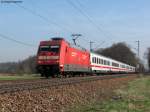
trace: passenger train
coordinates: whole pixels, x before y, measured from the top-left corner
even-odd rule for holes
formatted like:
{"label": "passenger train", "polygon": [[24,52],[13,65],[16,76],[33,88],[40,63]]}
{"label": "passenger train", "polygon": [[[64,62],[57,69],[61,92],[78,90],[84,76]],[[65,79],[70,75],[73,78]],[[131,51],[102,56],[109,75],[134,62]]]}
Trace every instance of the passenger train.
{"label": "passenger train", "polygon": [[90,52],[86,50],[82,50],[78,48],[74,47],[67,42],[64,38],[52,38],[51,40],[45,41],[41,41],[39,47],[37,55],[37,71],[42,75],[40,76],[47,77],[57,75],[59,74],[61,76],[71,75],[84,74],[92,74],[111,73],[134,73],[135,71],[135,67],[118,61],[92,52]]}

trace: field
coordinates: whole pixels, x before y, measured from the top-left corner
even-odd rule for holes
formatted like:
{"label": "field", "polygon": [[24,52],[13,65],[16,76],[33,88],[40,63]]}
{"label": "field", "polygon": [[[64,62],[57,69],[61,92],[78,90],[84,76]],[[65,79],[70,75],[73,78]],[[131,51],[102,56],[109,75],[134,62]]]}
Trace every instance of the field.
{"label": "field", "polygon": [[[79,83],[71,85],[65,85],[47,88],[43,88],[32,90],[28,90],[16,92],[12,93],[0,94],[0,112],[26,112],[64,112],[69,110],[69,112],[70,112],[70,107],[73,107],[78,104],[83,105],[88,105],[92,102],[103,101],[113,96],[114,96],[113,90],[119,89],[121,85],[126,85],[129,81],[133,80],[137,77],[135,76],[132,76],[128,77],[123,77],[111,79],[107,79],[94,81],[82,83]],[[71,108],[71,111],[76,110],[75,108]],[[78,110],[77,110],[77,112],[83,112]]]}
{"label": "field", "polygon": [[1,73],[0,77],[0,81],[13,80],[27,80],[34,79],[38,79],[41,78],[37,75],[24,75],[20,76],[16,75],[11,76],[9,75],[2,75]]}
{"label": "field", "polygon": [[121,87],[121,89],[118,89],[113,92],[115,92],[115,96],[105,101],[101,102],[98,101],[87,105],[83,105],[81,106],[77,105],[70,109],[69,112],[150,112],[150,77],[146,77],[144,78],[140,78],[133,81],[128,84],[128,85]]}

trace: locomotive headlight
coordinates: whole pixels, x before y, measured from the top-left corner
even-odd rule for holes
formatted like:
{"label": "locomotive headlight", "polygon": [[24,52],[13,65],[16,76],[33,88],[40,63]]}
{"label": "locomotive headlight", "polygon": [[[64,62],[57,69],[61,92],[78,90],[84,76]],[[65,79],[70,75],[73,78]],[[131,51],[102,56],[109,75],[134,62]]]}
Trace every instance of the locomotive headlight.
{"label": "locomotive headlight", "polygon": [[50,56],[45,57],[49,60],[50,58],[51,60],[51,56]]}
{"label": "locomotive headlight", "polygon": [[46,59],[46,56],[39,56],[38,59],[42,60]]}
{"label": "locomotive headlight", "polygon": [[48,56],[45,58],[49,59],[53,59],[51,60],[55,59],[59,59],[59,56]]}
{"label": "locomotive headlight", "polygon": [[41,60],[52,60],[59,59],[59,56],[39,56],[38,59]]}
{"label": "locomotive headlight", "polygon": [[42,61],[38,61],[39,65]]}
{"label": "locomotive headlight", "polygon": [[39,56],[38,59],[42,59],[43,57],[44,56]]}

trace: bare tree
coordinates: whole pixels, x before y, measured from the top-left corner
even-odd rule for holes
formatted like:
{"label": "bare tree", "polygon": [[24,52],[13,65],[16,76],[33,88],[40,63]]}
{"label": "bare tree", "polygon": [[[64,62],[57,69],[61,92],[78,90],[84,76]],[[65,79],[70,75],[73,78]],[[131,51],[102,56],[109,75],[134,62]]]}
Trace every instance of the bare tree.
{"label": "bare tree", "polygon": [[113,59],[115,59],[122,62],[135,66],[136,66],[138,62],[138,58],[137,60],[135,53],[133,53],[126,43],[116,43],[118,44],[113,44],[111,47],[103,49],[100,49],[96,50],[96,52],[105,56],[109,57]]}
{"label": "bare tree", "polygon": [[150,69],[150,48],[148,48],[147,51],[146,55],[148,64],[149,71]]}
{"label": "bare tree", "polygon": [[26,73],[29,74],[36,73],[36,68],[35,70],[36,64],[36,57],[35,56],[31,56],[26,59],[22,61],[14,62],[0,63],[0,73],[13,73],[22,74]]}

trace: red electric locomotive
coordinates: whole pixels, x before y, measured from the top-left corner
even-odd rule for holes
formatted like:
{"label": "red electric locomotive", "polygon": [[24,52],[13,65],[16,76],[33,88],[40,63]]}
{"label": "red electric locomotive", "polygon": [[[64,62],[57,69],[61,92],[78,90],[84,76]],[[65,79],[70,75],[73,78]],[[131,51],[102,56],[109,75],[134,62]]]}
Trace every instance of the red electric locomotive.
{"label": "red electric locomotive", "polygon": [[66,41],[62,38],[52,38],[51,40],[47,41],[41,41],[39,47],[38,53],[37,56],[37,69],[41,76],[47,77],[51,76],[58,75],[58,74],[62,76],[67,74],[71,74],[73,75],[78,73],[78,74],[83,72],[85,73],[90,72],[90,55],[88,51],[80,50],[73,47]]}

